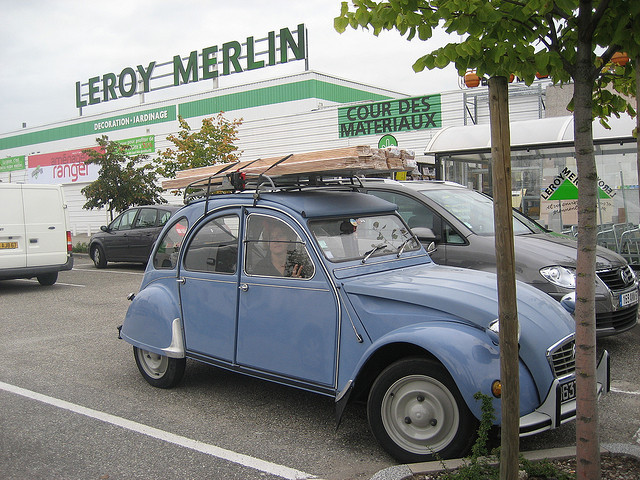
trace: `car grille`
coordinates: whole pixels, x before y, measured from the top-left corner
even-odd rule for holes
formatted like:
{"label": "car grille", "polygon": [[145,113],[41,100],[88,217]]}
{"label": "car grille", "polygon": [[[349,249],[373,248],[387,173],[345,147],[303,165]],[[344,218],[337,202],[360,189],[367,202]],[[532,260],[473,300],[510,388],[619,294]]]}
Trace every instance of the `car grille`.
{"label": "car grille", "polygon": [[604,270],[596,272],[597,275],[609,289],[616,291],[617,290],[621,290],[633,284],[634,282],[634,276],[629,266],[625,266],[625,267],[608,270]]}
{"label": "car grille", "polygon": [[615,330],[626,330],[636,324],[638,313],[638,304],[626,308],[611,312],[604,312],[596,314],[596,330],[613,328]]}
{"label": "car grille", "polygon": [[561,378],[574,373],[575,369],[575,340],[572,335],[571,338],[550,348],[547,355],[555,377],[557,378]]}

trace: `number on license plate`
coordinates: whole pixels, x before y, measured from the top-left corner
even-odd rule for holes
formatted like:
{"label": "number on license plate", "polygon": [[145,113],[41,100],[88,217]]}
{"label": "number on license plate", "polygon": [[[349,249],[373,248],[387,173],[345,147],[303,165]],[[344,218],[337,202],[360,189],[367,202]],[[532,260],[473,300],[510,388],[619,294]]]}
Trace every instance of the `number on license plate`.
{"label": "number on license plate", "polygon": [[638,303],[638,290],[634,290],[620,295],[620,299],[619,304],[620,307],[623,307],[631,305]]}
{"label": "number on license plate", "polygon": [[0,249],[17,249],[18,247],[18,242],[0,242]]}
{"label": "number on license plate", "polygon": [[576,397],[575,380],[561,385],[561,402],[564,403],[568,401],[572,400]]}

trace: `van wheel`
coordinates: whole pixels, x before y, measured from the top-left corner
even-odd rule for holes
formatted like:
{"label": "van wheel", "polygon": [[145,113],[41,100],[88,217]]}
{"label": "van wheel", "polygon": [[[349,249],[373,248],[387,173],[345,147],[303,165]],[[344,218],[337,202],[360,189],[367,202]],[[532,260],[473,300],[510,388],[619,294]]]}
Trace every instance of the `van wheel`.
{"label": "van wheel", "polygon": [[183,376],[186,362],[186,358],[172,358],[141,349],[137,347],[133,347],[134,355],[138,368],[142,375],[148,383],[155,387],[162,388],[170,388],[178,384]]}
{"label": "van wheel", "polygon": [[103,249],[100,245],[96,245],[92,247],[91,253],[91,257],[93,261],[96,268],[105,268],[107,264],[106,257]]}
{"label": "van wheel", "polygon": [[52,272],[54,273],[41,274],[36,277],[41,286],[49,286],[55,284],[57,280],[58,276],[58,272]]}
{"label": "van wheel", "polygon": [[447,370],[439,363],[422,358],[407,358],[393,363],[382,372],[375,381],[370,391],[367,406],[367,411],[370,428],[381,446],[400,462],[407,463],[430,461],[464,456],[469,450],[476,436],[478,421],[468,408]]}

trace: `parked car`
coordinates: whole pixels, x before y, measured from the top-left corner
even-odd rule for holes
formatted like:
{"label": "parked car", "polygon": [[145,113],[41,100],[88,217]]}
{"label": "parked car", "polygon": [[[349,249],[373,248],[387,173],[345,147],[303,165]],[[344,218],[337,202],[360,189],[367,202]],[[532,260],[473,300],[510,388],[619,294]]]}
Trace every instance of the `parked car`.
{"label": "parked car", "polygon": [[71,233],[68,224],[68,215],[61,185],[28,185],[12,183],[0,183],[0,279],[36,278],[42,286],[52,286],[57,280],[59,271],[72,270],[73,264]]}
{"label": "parked car", "polygon": [[[134,359],[143,378],[154,387],[167,388],[177,385],[185,372],[185,358],[334,398],[338,418],[351,400],[366,400],[370,427],[378,442],[401,463],[461,456],[468,452],[476,434],[482,407],[473,397],[478,392],[491,396],[499,420],[501,408],[497,387],[500,379],[497,290],[495,274],[434,264],[397,212],[395,204],[358,192],[321,190],[281,191],[216,195],[188,204],[166,224],[155,246],[138,292],[132,299],[118,336],[133,345]],[[559,303],[527,284],[518,284],[521,436],[549,430],[576,417],[574,319]],[[607,385],[606,352],[598,366],[599,392]]]}
{"label": "parked car", "polygon": [[[431,229],[437,249],[429,254],[436,263],[479,270],[495,272],[496,266],[493,203],[490,197],[455,183],[436,181],[413,181],[399,182],[391,180],[371,179],[363,182],[363,191],[397,204],[400,214],[412,228],[421,227]],[[577,252],[577,243],[575,239],[550,231],[514,209],[513,217],[516,278],[545,292],[559,301],[568,294],[574,293]],[[596,287],[596,321],[597,335],[601,337],[621,333],[635,327],[638,315],[638,283],[634,272],[620,255],[606,248],[598,247],[596,265],[598,279]]]}
{"label": "parked car", "polygon": [[97,268],[105,268],[108,262],[134,262],[147,263],[151,249],[160,232],[169,219],[181,206],[163,204],[159,205],[134,207],[128,209],[122,213],[107,226],[102,226],[101,231],[91,236],[89,243],[89,254]]}

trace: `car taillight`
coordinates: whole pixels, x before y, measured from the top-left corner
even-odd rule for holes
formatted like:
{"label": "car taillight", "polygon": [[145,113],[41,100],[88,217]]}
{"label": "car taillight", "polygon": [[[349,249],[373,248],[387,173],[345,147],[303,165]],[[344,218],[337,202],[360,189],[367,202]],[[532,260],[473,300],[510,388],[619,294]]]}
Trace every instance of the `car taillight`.
{"label": "car taillight", "polygon": [[73,245],[72,244],[72,239],[71,232],[69,231],[66,232],[67,238],[67,252],[70,253],[72,252]]}

